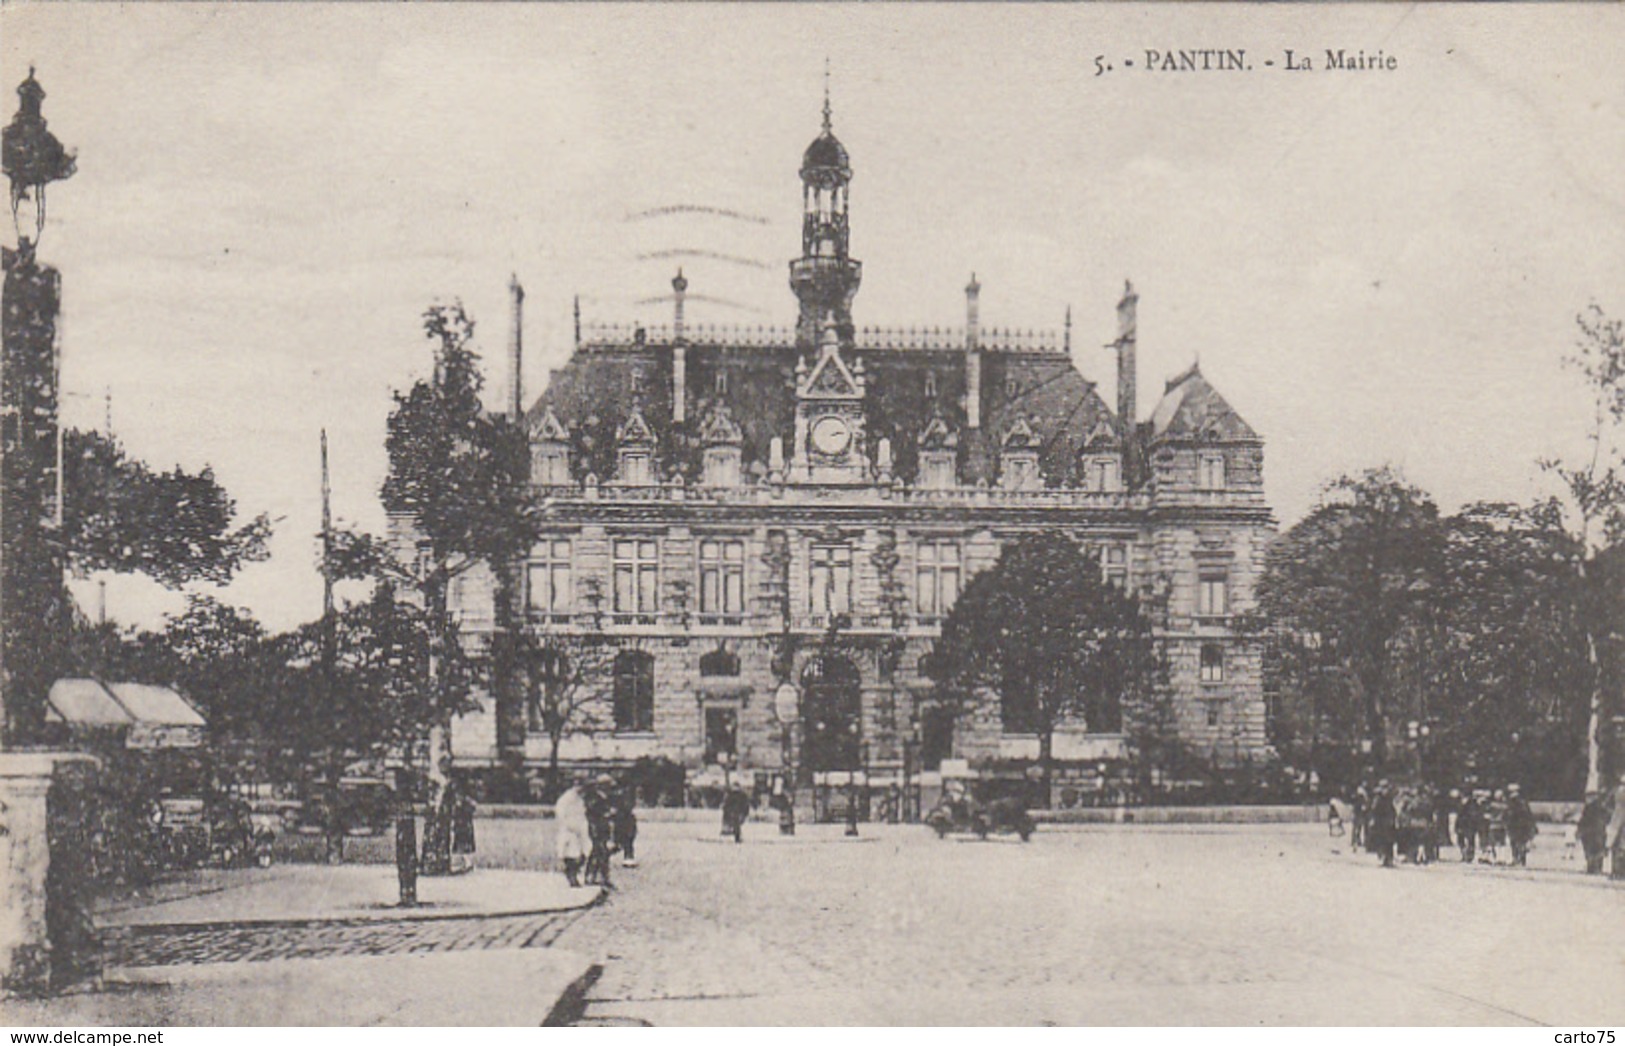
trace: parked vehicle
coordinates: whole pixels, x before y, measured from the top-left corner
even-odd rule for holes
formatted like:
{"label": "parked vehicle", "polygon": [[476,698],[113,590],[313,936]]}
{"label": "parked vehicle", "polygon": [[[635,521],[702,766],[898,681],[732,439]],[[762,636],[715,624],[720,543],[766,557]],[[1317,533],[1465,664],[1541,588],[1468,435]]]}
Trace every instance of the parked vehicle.
{"label": "parked vehicle", "polygon": [[950,832],[973,833],[979,838],[985,839],[992,833],[1015,833],[1025,843],[1036,829],[1036,825],[1018,798],[1004,798],[986,802],[977,801],[968,791],[959,794],[945,793],[937,805],[925,818],[925,823],[937,833],[938,838],[945,838]]}

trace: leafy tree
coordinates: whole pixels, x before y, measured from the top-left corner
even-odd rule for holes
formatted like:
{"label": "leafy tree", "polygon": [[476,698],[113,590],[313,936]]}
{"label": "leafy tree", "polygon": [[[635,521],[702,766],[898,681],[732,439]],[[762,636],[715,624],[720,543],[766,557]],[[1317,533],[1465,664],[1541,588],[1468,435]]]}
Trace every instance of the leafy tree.
{"label": "leafy tree", "polygon": [[1620,768],[1605,766],[1608,755],[1604,734],[1609,708],[1605,654],[1619,643],[1622,630],[1617,597],[1617,581],[1599,561],[1606,549],[1625,543],[1625,382],[1625,321],[1610,317],[1595,303],[1576,317],[1578,335],[1574,351],[1565,361],[1582,375],[1591,402],[1586,431],[1591,453],[1579,463],[1543,462],[1543,467],[1560,477],[1570,501],[1570,530],[1580,550],[1572,565],[1580,586],[1583,611],[1581,617],[1588,665],[1585,792],[1601,790],[1605,772],[1614,773]]}
{"label": "leafy tree", "polygon": [[[435,343],[434,376],[396,394],[385,438],[390,467],[380,495],[394,528],[389,543],[357,534],[334,540],[325,566],[335,578],[365,576],[386,579],[423,609],[429,633],[426,667],[438,696],[428,712],[430,812],[424,838],[424,869],[430,875],[449,870],[450,831],[449,782],[451,721],[472,706],[467,693],[449,674],[460,653],[457,624],[447,610],[450,584],[482,563],[490,564],[499,583],[495,601],[500,624],[511,633],[516,617],[515,565],[537,533],[537,514],[525,486],[527,445],[522,427],[511,419],[486,413],[480,398],[482,380],[472,342],[474,324],[459,304],[432,307],[424,313],[424,334]],[[507,640],[494,644],[496,685],[508,689]]]}
{"label": "leafy tree", "polygon": [[199,580],[224,585],[244,564],[265,559],[272,524],[265,513],[235,528],[236,505],[207,466],[194,475],[178,468],[156,473],[143,463],[129,458],[117,440],[99,433],[65,432],[63,541],[70,568],[81,577],[92,571],[140,572],[173,589]]}
{"label": "leafy tree", "polygon": [[1102,579],[1098,561],[1064,535],[1042,532],[1006,546],[994,566],[973,578],[946,618],[931,661],[942,696],[962,709],[993,693],[999,695],[1006,730],[1037,733],[1046,790],[1051,779],[1054,734],[1058,726],[1081,716],[1091,730],[1115,731],[1121,728],[1123,707],[1142,704],[1158,681],[1161,660],[1150,621],[1136,598]]}
{"label": "leafy tree", "polygon": [[1574,696],[1587,694],[1590,682],[1585,644],[1584,602],[1576,568],[1582,548],[1563,526],[1561,506],[1551,501],[1528,506],[1494,503],[1471,505],[1449,520],[1444,579],[1423,613],[1424,626],[1436,637],[1416,679],[1428,701],[1421,714],[1430,726],[1429,767],[1456,778],[1476,768],[1504,781],[1512,773],[1552,794],[1571,793],[1583,776],[1584,704]]}
{"label": "leafy tree", "polygon": [[1306,673],[1289,681],[1301,691],[1311,671],[1338,676],[1359,710],[1377,764],[1385,763],[1394,715],[1407,695],[1400,692],[1405,660],[1415,655],[1425,638],[1414,629],[1423,606],[1442,578],[1445,532],[1432,499],[1390,469],[1380,469],[1332,482],[1326,501],[1271,545],[1258,591],[1262,610],[1278,627],[1298,636],[1312,637],[1308,652],[1281,665],[1283,671]]}

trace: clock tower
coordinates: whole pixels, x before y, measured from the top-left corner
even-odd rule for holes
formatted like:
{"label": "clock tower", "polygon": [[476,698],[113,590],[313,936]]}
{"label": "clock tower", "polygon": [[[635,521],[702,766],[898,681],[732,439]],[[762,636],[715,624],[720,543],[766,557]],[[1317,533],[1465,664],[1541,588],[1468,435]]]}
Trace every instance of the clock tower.
{"label": "clock tower", "polygon": [[853,174],[845,147],[833,134],[827,68],[822,132],[805,150],[800,170],[803,192],[802,256],[790,262],[790,285],[799,302],[797,342],[804,358],[820,347],[825,322],[833,321],[842,344],[850,345],[854,339],[851,306],[861,280],[862,264],[850,257],[849,186]]}
{"label": "clock tower", "polygon": [[865,484],[871,481],[870,464],[866,448],[863,402],[866,385],[861,358],[849,366],[840,351],[841,343],[834,319],[826,320],[816,362],[809,367],[804,356],[796,371],[796,426],[789,475],[790,482],[828,484]]}

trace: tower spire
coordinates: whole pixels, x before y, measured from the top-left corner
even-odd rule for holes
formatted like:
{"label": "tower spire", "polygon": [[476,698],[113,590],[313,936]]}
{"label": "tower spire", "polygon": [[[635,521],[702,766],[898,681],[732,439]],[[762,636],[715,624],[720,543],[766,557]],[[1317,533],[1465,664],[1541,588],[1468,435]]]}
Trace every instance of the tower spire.
{"label": "tower spire", "polygon": [[822,129],[826,133],[832,133],[832,111],[830,97],[830,58],[826,55],[824,74],[824,100],[822,113],[823,117]]}

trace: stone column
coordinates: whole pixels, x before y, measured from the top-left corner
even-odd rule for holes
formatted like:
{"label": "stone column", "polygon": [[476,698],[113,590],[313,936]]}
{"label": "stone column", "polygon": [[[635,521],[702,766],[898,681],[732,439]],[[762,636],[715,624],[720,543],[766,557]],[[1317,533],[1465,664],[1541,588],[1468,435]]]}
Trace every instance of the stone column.
{"label": "stone column", "polygon": [[47,798],[56,764],[66,761],[86,760],[90,757],[58,753],[0,753],[0,990],[20,994],[38,994],[51,986],[52,950],[47,921],[47,875],[50,864]]}

